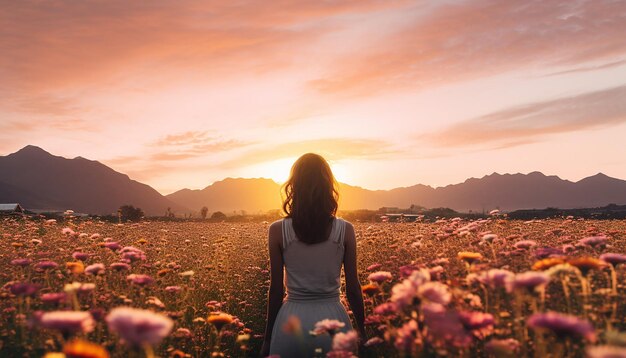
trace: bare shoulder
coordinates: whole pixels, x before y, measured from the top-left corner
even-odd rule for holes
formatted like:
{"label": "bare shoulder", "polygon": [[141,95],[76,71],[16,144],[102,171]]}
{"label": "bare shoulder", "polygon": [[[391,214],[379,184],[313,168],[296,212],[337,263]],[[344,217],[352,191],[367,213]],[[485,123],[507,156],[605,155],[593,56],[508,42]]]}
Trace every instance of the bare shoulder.
{"label": "bare shoulder", "polygon": [[274,222],[269,226],[268,234],[270,243],[280,243],[282,240],[282,219]]}

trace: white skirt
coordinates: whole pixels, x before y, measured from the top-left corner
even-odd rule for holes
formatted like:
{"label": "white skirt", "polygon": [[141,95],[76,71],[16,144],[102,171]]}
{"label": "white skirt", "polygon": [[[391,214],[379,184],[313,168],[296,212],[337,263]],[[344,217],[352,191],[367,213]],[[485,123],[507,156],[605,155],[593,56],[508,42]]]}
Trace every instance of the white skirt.
{"label": "white skirt", "polygon": [[[334,319],[345,323],[344,327],[337,331],[346,332],[353,329],[347,312],[345,308],[337,298],[330,299],[295,301],[288,300],[283,303],[279,311],[273,328],[270,346],[270,355],[278,355],[282,358],[299,357],[325,357],[326,353],[331,350],[332,344],[331,337],[327,334],[323,334],[316,336],[311,335],[309,332],[313,330],[316,323],[324,319]],[[284,331],[283,327],[288,320],[290,316],[296,316],[300,321],[302,334],[298,335]]]}

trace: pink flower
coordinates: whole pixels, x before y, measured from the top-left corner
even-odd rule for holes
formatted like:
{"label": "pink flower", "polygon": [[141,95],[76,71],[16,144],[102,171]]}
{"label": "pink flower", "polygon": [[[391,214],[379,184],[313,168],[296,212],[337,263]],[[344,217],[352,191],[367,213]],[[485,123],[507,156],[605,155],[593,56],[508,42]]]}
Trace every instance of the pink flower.
{"label": "pink flower", "polygon": [[347,332],[340,332],[334,335],[332,343],[332,349],[335,351],[355,351],[357,347],[357,340],[358,338],[356,330],[351,330]]}
{"label": "pink flower", "polygon": [[523,240],[515,243],[513,246],[518,249],[524,249],[526,250],[537,245],[537,244],[535,241],[531,240]]}
{"label": "pink flower", "polygon": [[154,281],[154,279],[148,275],[142,274],[129,274],[126,279],[134,284],[141,286],[151,285]]}
{"label": "pink flower", "polygon": [[387,281],[389,281],[392,279],[392,275],[390,272],[384,271],[380,271],[372,273],[368,276],[369,280],[373,282],[380,283]]}
{"label": "pink flower", "polygon": [[47,303],[53,303],[57,304],[65,302],[65,301],[67,297],[66,293],[62,292],[58,293],[46,293],[41,295],[41,298],[42,302]]}
{"label": "pink flower", "polygon": [[318,335],[326,333],[332,334],[339,329],[344,327],[345,323],[337,320],[325,319],[315,323],[314,331],[309,332],[313,335]]}
{"label": "pink flower", "polygon": [[110,266],[110,268],[117,271],[130,270],[131,266],[126,263],[118,262],[116,263],[112,263]]}
{"label": "pink flower", "polygon": [[550,280],[550,276],[543,272],[528,271],[526,272],[517,274],[512,278],[507,280],[507,292],[511,292],[517,289],[525,289],[530,291],[539,289],[547,285]]}
{"label": "pink flower", "polygon": [[153,345],[158,343],[169,334],[173,327],[174,323],[169,317],[146,310],[127,307],[116,307],[105,317],[109,330],[118,334],[124,342],[137,347],[147,344]]}
{"label": "pink flower", "polygon": [[579,241],[580,244],[591,247],[595,248],[596,247],[601,247],[606,246],[608,238],[605,236],[590,236],[592,237],[587,237],[580,240]]}
{"label": "pink flower", "polygon": [[105,268],[104,264],[100,263],[95,263],[97,264],[94,264],[87,266],[84,270],[86,274],[96,275],[104,273],[105,269]]}
{"label": "pink flower", "polygon": [[111,242],[106,242],[104,243],[104,247],[109,249],[113,251],[120,250],[121,248],[121,246],[116,242],[109,241]]}
{"label": "pink flower", "polygon": [[364,343],[364,346],[367,347],[374,346],[383,343],[384,341],[382,338],[378,337],[375,337],[371,338]]}
{"label": "pink flower", "polygon": [[52,261],[39,261],[35,266],[35,268],[43,270],[53,269],[58,267],[58,265],[56,262]]}
{"label": "pink flower", "polygon": [[431,302],[438,303],[443,305],[447,305],[450,301],[452,297],[450,292],[448,286],[439,282],[426,282],[418,288],[418,294],[421,298]]}
{"label": "pink flower", "polygon": [[370,265],[365,269],[368,271],[373,271],[378,269],[383,266],[382,265],[378,263]]}
{"label": "pink flower", "polygon": [[570,337],[579,338],[584,338],[591,342],[595,342],[596,338],[594,328],[589,321],[579,318],[576,316],[554,312],[548,312],[546,313],[537,313],[528,318],[527,323],[528,326],[535,329],[547,329],[552,331],[557,337],[562,338]]}
{"label": "pink flower", "polygon": [[490,288],[505,287],[507,280],[511,279],[516,275],[512,272],[507,270],[497,269],[490,269],[490,270],[482,272],[476,276],[476,280],[485,285],[489,286]]}
{"label": "pink flower", "polygon": [[463,325],[467,330],[472,332],[475,336],[479,338],[483,338],[492,333],[495,322],[493,315],[488,313],[468,311],[463,311],[459,312],[459,316]]}
{"label": "pink flower", "polygon": [[626,255],[615,253],[607,253],[600,255],[600,259],[614,266],[616,266],[622,263],[626,263]]}
{"label": "pink flower", "polygon": [[404,324],[397,330],[397,334],[394,342],[394,346],[401,352],[406,353],[410,351],[413,346],[420,343],[420,340],[417,335],[418,330],[418,326],[416,321],[413,319]]}
{"label": "pink flower", "polygon": [[40,325],[44,328],[58,330],[64,333],[90,333],[95,327],[95,322],[92,316],[89,312],[81,311],[52,311],[43,313],[39,321]]}

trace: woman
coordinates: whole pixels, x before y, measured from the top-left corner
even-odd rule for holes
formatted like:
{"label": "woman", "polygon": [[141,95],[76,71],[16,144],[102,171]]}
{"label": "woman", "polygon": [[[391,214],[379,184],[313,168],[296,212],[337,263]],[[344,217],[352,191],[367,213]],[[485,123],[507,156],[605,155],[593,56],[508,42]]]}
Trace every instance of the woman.
{"label": "woman", "polygon": [[[346,284],[346,295],[354,316],[360,338],[365,338],[363,298],[357,272],[356,241],[353,227],[350,223],[335,217],[338,205],[337,183],[327,162],[319,155],[309,153],[302,156],[294,163],[288,180],[284,185],[286,197],[283,203],[284,219],[272,223],[269,229],[269,245],[271,280],[268,298],[267,323],[262,355],[275,354],[283,358],[312,356],[326,353],[332,348],[330,334],[310,335],[316,323],[325,319],[337,320],[345,325],[337,331],[353,330],[348,314],[340,301],[340,272],[343,264]],[[287,298],[283,300],[285,289],[283,284],[284,270],[286,275]]]}

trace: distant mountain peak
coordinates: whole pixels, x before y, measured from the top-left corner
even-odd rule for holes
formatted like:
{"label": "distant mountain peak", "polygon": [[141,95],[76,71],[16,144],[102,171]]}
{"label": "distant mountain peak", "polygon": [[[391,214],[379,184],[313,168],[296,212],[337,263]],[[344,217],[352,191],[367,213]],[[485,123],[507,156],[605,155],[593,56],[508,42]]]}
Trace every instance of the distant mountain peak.
{"label": "distant mountain peak", "polygon": [[20,156],[25,155],[34,156],[32,155],[43,156],[51,156],[51,154],[40,147],[33,145],[27,145],[11,155],[20,155]]}

